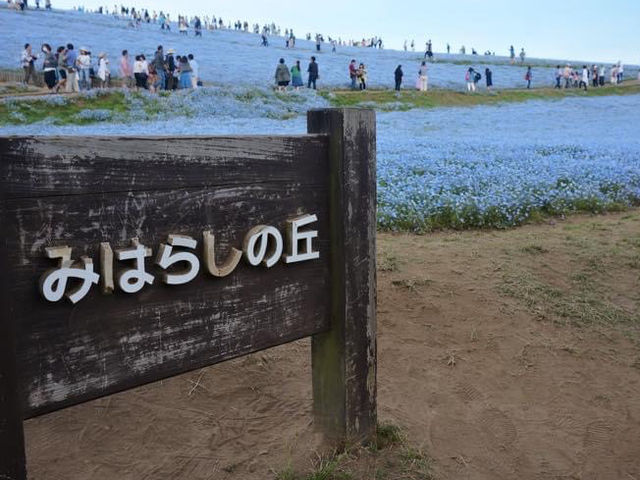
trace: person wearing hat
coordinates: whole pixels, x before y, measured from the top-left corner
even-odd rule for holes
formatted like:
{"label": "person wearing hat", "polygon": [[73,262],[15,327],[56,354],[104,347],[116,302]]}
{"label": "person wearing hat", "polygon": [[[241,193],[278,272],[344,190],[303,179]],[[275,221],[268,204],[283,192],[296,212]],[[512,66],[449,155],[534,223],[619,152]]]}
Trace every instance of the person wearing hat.
{"label": "person wearing hat", "polygon": [[76,65],[78,69],[79,80],[79,84],[80,90],[90,90],[92,85],[91,84],[91,77],[90,73],[91,67],[91,59],[88,48],[83,47],[79,49],[80,54],[78,56],[76,61]]}
{"label": "person wearing hat", "polygon": [[99,60],[98,61],[98,70],[97,74],[100,81],[100,88],[107,88],[110,80],[109,61],[105,52],[100,52],[98,56]]}

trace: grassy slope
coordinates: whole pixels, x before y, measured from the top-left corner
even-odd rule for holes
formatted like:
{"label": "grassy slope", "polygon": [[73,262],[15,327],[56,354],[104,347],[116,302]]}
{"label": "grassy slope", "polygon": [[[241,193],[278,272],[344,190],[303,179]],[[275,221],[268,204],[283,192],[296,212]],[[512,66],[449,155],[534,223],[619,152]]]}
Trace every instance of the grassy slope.
{"label": "grassy slope", "polygon": [[461,106],[492,105],[501,103],[522,102],[530,100],[542,100],[559,99],[569,97],[593,97],[598,96],[640,94],[640,86],[639,82],[629,82],[619,86],[609,86],[598,88],[592,88],[585,92],[581,90],[573,89],[566,90],[549,88],[525,89],[521,90],[511,89],[489,92],[484,91],[473,94],[448,90],[437,89],[426,92],[420,92],[413,90],[405,90],[399,93],[391,90],[343,91],[323,92],[323,94],[334,106],[343,107],[357,106],[363,103],[379,105],[380,110],[386,110],[385,105],[393,104],[395,110],[398,103],[403,103],[406,109]]}
{"label": "grassy slope", "polygon": [[[609,86],[584,92],[580,90],[558,90],[547,88],[524,90],[507,90],[470,94],[449,90],[433,90],[423,93],[412,90],[406,90],[399,93],[390,90],[346,91],[340,90],[319,92],[335,107],[352,107],[366,104],[382,111],[389,110],[408,110],[414,108],[424,108],[487,105],[535,100],[550,100],[568,97],[591,97],[598,96],[640,94],[640,84],[636,82],[628,82],[621,86]],[[97,121],[93,119],[78,119],[76,115],[83,110],[106,110],[115,114],[127,115],[131,108],[123,94],[116,91],[92,98],[87,98],[80,96],[70,96],[64,105],[51,105],[44,101],[31,97],[20,100],[18,96],[10,103],[0,102],[0,125],[31,124],[48,119],[57,125],[80,124],[88,124]],[[142,97],[148,119],[153,119],[157,113],[153,100]],[[12,96],[0,93],[0,98]]]}
{"label": "grassy slope", "polygon": [[[30,98],[22,101],[18,100],[10,103],[0,103],[0,125],[7,124],[31,124],[51,118],[56,125],[77,124],[86,124],[95,122],[95,120],[83,120],[76,117],[78,113],[84,110],[107,110],[114,113],[125,113],[129,111],[129,106],[123,94],[119,92],[113,92],[106,95],[93,98],[69,97],[67,102],[62,105],[52,105],[43,100]],[[21,121],[10,115],[14,113],[20,114]]]}

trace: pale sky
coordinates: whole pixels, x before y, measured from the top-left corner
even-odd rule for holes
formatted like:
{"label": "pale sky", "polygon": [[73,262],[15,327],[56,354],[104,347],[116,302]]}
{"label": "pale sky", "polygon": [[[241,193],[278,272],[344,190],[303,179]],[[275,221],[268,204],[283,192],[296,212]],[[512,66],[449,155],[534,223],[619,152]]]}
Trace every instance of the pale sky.
{"label": "pale sky", "polygon": [[[387,48],[401,48],[404,40],[416,39],[416,50],[423,49],[426,39],[432,39],[435,51],[444,51],[447,41],[451,44],[452,52],[457,52],[461,45],[465,45],[469,54],[472,46],[481,54],[486,50],[494,51],[499,55],[507,55],[509,45],[513,44],[517,51],[523,46],[529,56],[544,58],[614,62],[618,60],[634,64],[640,63],[640,0],[421,0],[367,0],[361,1],[339,0],[301,1],[243,0],[224,1],[198,0],[127,0],[126,5],[168,11],[173,15],[180,13],[188,15],[203,14],[220,16],[225,20],[245,20],[262,24],[273,21],[284,29],[292,27],[299,38],[308,32],[318,32],[331,37],[354,38],[381,36]],[[81,3],[87,8],[96,8],[101,4],[113,9],[114,1],[86,0],[52,0],[55,8],[70,8]]]}

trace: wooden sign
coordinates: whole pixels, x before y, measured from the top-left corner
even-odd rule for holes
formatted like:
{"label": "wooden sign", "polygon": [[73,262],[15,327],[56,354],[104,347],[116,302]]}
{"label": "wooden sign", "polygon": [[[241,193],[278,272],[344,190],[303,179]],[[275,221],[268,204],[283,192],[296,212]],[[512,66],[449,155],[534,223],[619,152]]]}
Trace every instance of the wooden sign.
{"label": "wooden sign", "polygon": [[308,113],[308,135],[276,137],[0,137],[0,272],[0,479],[26,480],[22,420],[154,381],[312,335],[314,410],[317,424],[337,443],[367,441],[376,433],[375,224],[375,116],[371,110],[314,110]]}

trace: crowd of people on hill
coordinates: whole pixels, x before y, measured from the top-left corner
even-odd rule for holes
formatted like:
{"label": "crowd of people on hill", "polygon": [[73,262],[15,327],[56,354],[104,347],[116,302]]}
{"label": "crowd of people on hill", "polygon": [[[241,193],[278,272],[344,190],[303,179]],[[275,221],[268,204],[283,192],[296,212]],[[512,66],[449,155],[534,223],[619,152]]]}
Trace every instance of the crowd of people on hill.
{"label": "crowd of people on hill", "polygon": [[[28,9],[28,0],[7,0],[8,7],[13,8],[17,10],[24,11]],[[45,0],[44,3],[44,9],[51,10],[52,8],[51,0]],[[41,3],[43,3],[39,0],[35,0],[35,9],[41,9]]]}
{"label": "crowd of people on hill", "polygon": [[[131,59],[126,49],[118,61],[117,71],[120,85],[125,88],[147,89],[153,91],[197,88],[201,83],[199,76],[199,66],[193,54],[179,55],[171,48],[165,53],[160,45],[149,62],[143,52]],[[100,52],[95,60],[89,48],[83,47],[76,51],[71,43],[58,47],[55,51],[46,43],[41,46],[43,80],[50,92],[88,90],[94,87],[105,88],[112,86],[110,60],[105,52]],[[564,67],[557,65],[555,72],[555,88],[583,88],[604,86],[606,80],[607,66],[592,65],[589,69],[585,64],[580,71],[568,64]],[[202,28],[209,29],[229,28],[238,31],[249,32],[250,24],[239,20],[225,27],[223,20],[214,16],[208,18],[178,16],[179,32],[188,34],[189,25],[193,25],[196,36],[202,36]],[[148,10],[114,6],[111,15],[137,23],[159,23],[161,29],[170,29],[170,19],[168,14],[152,12]],[[277,90],[285,90],[290,85],[297,90],[305,85],[299,59],[290,69],[282,57],[276,67],[275,82]],[[349,64],[348,71],[351,90],[367,90],[368,74],[366,65],[353,59]],[[420,91],[428,91],[428,61],[434,57],[432,40],[428,39],[425,46],[424,60],[418,68],[414,87]],[[40,54],[35,54],[30,44],[25,44],[21,59],[21,65],[24,71],[23,83],[27,84],[35,78],[35,62]],[[316,56],[312,56],[307,68],[307,88],[316,89],[319,78],[319,68]],[[476,92],[483,75],[471,66],[465,73],[465,81],[468,92]],[[281,33],[280,28],[273,23],[261,27],[257,24],[252,25],[253,33],[261,33],[264,46],[268,45],[267,35]],[[615,85],[623,80],[625,66],[619,61],[609,69],[609,82]],[[352,42],[348,44],[382,49],[383,45],[381,38],[373,37],[368,40]],[[395,90],[401,90],[404,77],[402,65],[398,65],[394,72]],[[286,28],[284,34],[287,49],[295,47],[296,37],[292,29]],[[487,90],[491,90],[493,83],[493,72],[487,66],[484,75]],[[524,76],[527,88],[531,88],[533,80],[533,70],[529,65]],[[28,0],[8,0],[16,8],[28,8]],[[316,51],[320,52],[325,39],[321,34],[315,34]],[[511,64],[516,63],[515,49],[512,44],[509,49]],[[345,42],[328,38],[334,50]],[[523,47],[519,55],[521,65],[526,60],[526,53]],[[100,7],[96,13],[108,14],[107,8]],[[46,0],[45,9],[51,9],[51,0]],[[411,40],[411,49],[415,51],[415,42]],[[36,0],[36,9],[40,8],[40,0]],[[312,35],[308,33],[306,39],[311,41]],[[404,49],[409,48],[405,40]],[[463,46],[460,53],[466,53]],[[447,44],[448,53],[451,47]]]}
{"label": "crowd of people on hill", "polygon": [[[284,58],[280,58],[279,62],[276,68],[275,75],[275,79],[276,89],[280,91],[285,91],[290,84],[297,90],[304,86],[300,61],[296,60],[295,65],[289,69]],[[311,56],[307,71],[307,88],[317,90],[317,81],[319,78],[319,67],[315,56]]]}
{"label": "crowd of people on hill", "polygon": [[[599,66],[594,64],[589,68],[587,65],[583,65],[581,71],[573,68],[569,63],[563,67],[557,64],[555,72],[555,89],[568,88],[582,88],[586,91],[590,85],[597,88],[605,85],[606,80],[607,68],[604,64]],[[621,83],[624,77],[624,65],[619,61],[610,67],[609,74],[609,84],[614,85]]]}
{"label": "crowd of people on hill", "polygon": [[[126,88],[146,89],[153,92],[161,90],[192,89],[202,85],[199,78],[199,66],[193,54],[183,55],[175,55],[174,49],[169,49],[165,55],[162,45],[158,47],[150,63],[144,54],[139,54],[132,60],[127,50],[123,50],[118,62],[117,68],[120,86]],[[57,93],[61,91],[69,93],[89,90],[96,86],[101,89],[115,86],[112,82],[110,60],[105,52],[98,53],[97,62],[94,62],[91,51],[85,46],[76,50],[73,44],[69,43],[54,50],[47,42],[41,46],[43,60],[42,67],[44,82],[50,93]],[[24,74],[23,83],[28,84],[35,76],[35,63],[39,56],[33,52],[32,46],[26,43],[21,56],[21,64]]]}

